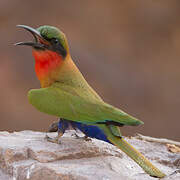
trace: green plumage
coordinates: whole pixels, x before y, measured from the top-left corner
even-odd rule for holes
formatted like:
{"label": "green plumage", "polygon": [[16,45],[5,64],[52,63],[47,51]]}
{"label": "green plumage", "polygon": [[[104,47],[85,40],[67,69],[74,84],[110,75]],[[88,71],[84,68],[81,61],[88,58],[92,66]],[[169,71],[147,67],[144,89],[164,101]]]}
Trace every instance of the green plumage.
{"label": "green plumage", "polygon": [[30,103],[42,112],[59,117],[70,120],[88,124],[93,124],[102,123],[108,121],[112,121],[126,125],[137,125],[142,124],[142,122],[120,110],[98,99],[87,97],[84,94],[82,89],[78,88],[69,87],[62,83],[54,83],[53,85],[47,88],[43,88],[29,91],[28,96]]}
{"label": "green plumage", "polygon": [[83,123],[88,124],[96,125],[102,129],[107,136],[108,140],[118,147],[123,151],[145,170],[144,171],[152,176],[157,177],[164,177],[165,175],[149,162],[143,155],[130,145],[121,137],[121,133],[119,127],[114,125],[98,124],[100,123],[104,123],[109,120],[126,125],[138,125],[143,123],[138,120],[118,109],[104,102],[98,98],[94,98],[94,95],[92,94],[93,98],[87,97],[84,94],[81,88],[79,89],[68,86],[63,83],[54,83],[53,85],[47,88],[35,89],[29,91],[28,96],[30,103],[34,106],[40,111],[45,113],[66,119]]}
{"label": "green plumage", "polygon": [[[136,126],[137,125],[143,124],[143,122],[131,116],[117,108],[104,102],[94,90],[88,84],[72,60],[69,53],[69,49],[66,37],[61,31],[54,27],[48,26],[42,26],[36,30],[27,26],[22,25],[20,26],[31,32],[35,38],[36,42],[34,43],[18,43],[18,45],[29,45],[33,47],[36,52],[35,55],[36,63],[42,63],[42,65],[37,67],[42,69],[36,69],[37,77],[38,75],[43,88],[30,90],[28,93],[29,102],[40,111],[52,115],[69,120],[92,125],[95,125],[102,129],[106,135],[108,140],[122,150],[138,164],[143,168],[143,170],[152,176],[157,177],[162,177],[166,176],[150,163],[143,155],[130,145],[122,138],[119,126],[126,125]],[[38,74],[43,72],[43,80]],[[55,68],[53,62],[59,62]],[[48,59],[44,57],[47,55]],[[56,56],[53,55],[57,52]],[[46,62],[43,62],[44,58]]]}

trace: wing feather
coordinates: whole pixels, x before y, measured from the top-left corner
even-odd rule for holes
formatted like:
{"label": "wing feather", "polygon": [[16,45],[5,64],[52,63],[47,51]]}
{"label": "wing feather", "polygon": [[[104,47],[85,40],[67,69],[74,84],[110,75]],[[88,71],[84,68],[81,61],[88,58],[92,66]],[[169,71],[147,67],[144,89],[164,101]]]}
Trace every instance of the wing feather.
{"label": "wing feather", "polygon": [[93,98],[80,96],[82,95],[79,95],[84,93],[81,93],[73,92],[72,87],[69,93],[66,88],[66,91],[60,88],[55,86],[50,86],[52,87],[37,89],[33,89],[29,91],[28,96],[30,103],[34,106],[40,111],[45,113],[66,119],[83,123],[90,124],[103,123],[101,122],[111,121],[118,122],[122,124],[129,125],[137,125],[142,124],[142,122],[120,110],[120,109],[114,107],[110,105],[105,103],[101,100]]}

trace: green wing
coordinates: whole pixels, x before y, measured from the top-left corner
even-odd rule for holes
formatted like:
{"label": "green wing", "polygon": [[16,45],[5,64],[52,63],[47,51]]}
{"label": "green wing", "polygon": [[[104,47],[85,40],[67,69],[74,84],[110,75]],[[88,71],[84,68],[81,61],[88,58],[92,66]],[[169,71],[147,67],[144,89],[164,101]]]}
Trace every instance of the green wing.
{"label": "green wing", "polygon": [[85,91],[80,89],[69,87],[56,83],[50,87],[46,88],[36,89],[31,90],[28,92],[28,96],[30,103],[40,111],[48,114],[74,121],[77,121],[83,123],[90,124],[103,123],[107,121],[112,121],[123,124],[128,125],[137,125],[142,124],[142,122],[120,110],[110,105],[105,103],[101,100],[90,95],[87,95]]}

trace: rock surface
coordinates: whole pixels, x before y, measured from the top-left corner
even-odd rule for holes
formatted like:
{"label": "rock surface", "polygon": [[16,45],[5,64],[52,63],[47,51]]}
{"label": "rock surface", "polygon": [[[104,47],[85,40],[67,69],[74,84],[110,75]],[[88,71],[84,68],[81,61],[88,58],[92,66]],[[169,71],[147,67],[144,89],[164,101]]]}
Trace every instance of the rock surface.
{"label": "rock surface", "polygon": [[[47,180],[122,180],[150,180],[155,178],[151,177],[144,173],[142,169],[122,152],[114,146],[104,142],[93,139],[90,141],[86,141],[72,137],[73,131],[69,131],[62,137],[61,144],[56,144],[48,142],[44,139],[45,133],[40,132],[26,131],[10,133],[5,131],[0,133],[0,180],[41,180],[39,179]],[[133,138],[125,138],[129,142],[145,155],[155,165],[161,170],[168,175],[168,176],[163,179],[180,179],[180,173],[176,171],[173,175],[169,175],[180,168],[180,153],[178,152],[174,153],[170,152],[166,143],[154,142],[149,142],[132,137]],[[55,133],[49,133],[49,135],[54,136],[57,134]]]}

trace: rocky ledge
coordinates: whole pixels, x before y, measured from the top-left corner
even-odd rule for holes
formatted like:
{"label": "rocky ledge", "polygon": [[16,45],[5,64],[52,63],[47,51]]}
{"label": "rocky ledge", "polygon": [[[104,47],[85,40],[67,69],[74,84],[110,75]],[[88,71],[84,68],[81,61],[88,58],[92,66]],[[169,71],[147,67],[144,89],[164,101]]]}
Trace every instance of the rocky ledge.
{"label": "rocky ledge", "polygon": [[[4,131],[0,133],[0,180],[76,180],[147,180],[156,179],[144,173],[142,169],[122,152],[114,146],[98,140],[93,139],[90,141],[86,141],[82,139],[78,139],[72,136],[74,131],[69,131],[62,137],[61,144],[56,144],[48,142],[44,139],[46,133],[30,131],[24,131],[11,133]],[[124,138],[146,156],[156,166],[168,176],[164,178],[164,180],[171,179],[180,179],[180,174],[178,169],[180,168],[180,154],[179,143],[164,139],[158,139],[142,136],[136,136],[138,137]],[[49,133],[50,136],[55,136],[57,133]]]}

